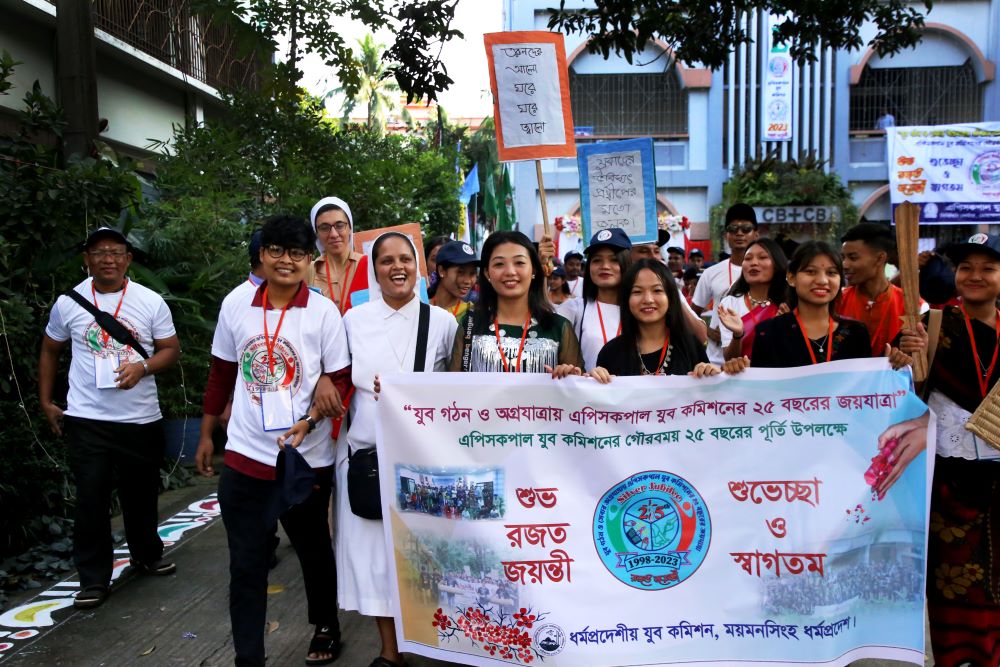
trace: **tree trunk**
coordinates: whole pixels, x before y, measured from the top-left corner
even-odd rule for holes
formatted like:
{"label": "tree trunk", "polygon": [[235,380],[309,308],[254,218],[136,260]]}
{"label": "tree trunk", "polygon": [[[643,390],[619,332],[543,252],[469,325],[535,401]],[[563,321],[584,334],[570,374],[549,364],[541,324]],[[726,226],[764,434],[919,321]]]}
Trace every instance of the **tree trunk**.
{"label": "tree trunk", "polygon": [[289,4],[291,14],[289,18],[290,24],[289,33],[290,37],[289,56],[289,63],[293,68],[297,66],[297,42],[298,34],[297,30],[298,16],[298,1],[292,0]]}
{"label": "tree trunk", "polygon": [[98,128],[98,110],[92,3],[88,0],[57,0],[57,93],[67,124],[63,134],[62,151],[64,160],[75,154],[84,156],[90,153]]}

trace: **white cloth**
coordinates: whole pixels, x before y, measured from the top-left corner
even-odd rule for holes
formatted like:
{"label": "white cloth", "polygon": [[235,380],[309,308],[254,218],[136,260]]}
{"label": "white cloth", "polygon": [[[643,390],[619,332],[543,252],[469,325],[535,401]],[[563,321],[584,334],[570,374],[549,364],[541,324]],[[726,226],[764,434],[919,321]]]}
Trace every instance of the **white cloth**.
{"label": "white cloth", "polygon": [[727,295],[722,298],[717,306],[712,309],[712,317],[709,327],[720,329],[721,341],[720,348],[724,351],[731,343],[733,338],[733,334],[729,329],[722,325],[718,315],[718,305],[723,306],[733,311],[741,318],[750,312],[746,304],[746,299],[742,296],[731,296]]}
{"label": "white cloth", "polygon": [[[338,603],[341,609],[357,611],[368,616],[392,616],[390,576],[394,574],[394,567],[390,567],[382,522],[360,518],[351,513],[347,490],[348,446],[353,450],[375,447],[376,402],[373,387],[375,375],[412,370],[414,362],[420,301],[415,297],[396,312],[382,300],[372,301],[352,308],[345,316],[344,321],[352,356],[352,380],[355,388],[350,407],[351,420],[348,432],[342,435],[337,445],[336,476],[336,525],[335,550],[338,573]],[[431,306],[425,365],[425,371],[442,371],[447,368],[458,324],[448,311]]]}
{"label": "white cloth", "polygon": [[[102,421],[141,424],[150,423],[161,418],[155,379],[152,375],[145,376],[130,390],[96,388],[97,359],[108,359],[108,363],[142,361],[137,352],[106,336],[88,311],[66,296],[60,296],[53,306],[45,332],[48,337],[59,342],[71,341],[71,357],[66,415]],[[97,308],[113,315],[121,299],[118,320],[129,329],[150,356],[154,354],[154,341],[169,338],[176,334],[169,309],[161,296],[132,280],[128,280],[123,297],[122,291],[104,294],[96,292]],[[72,289],[93,303],[92,279],[87,278]]]}
{"label": "white cloth", "polygon": [[992,459],[1000,459],[1000,451],[992,447],[964,428],[972,414],[962,408],[940,391],[932,390],[927,401],[928,407],[935,413],[937,422],[936,452],[938,456],[961,458],[969,460]]}
{"label": "white cloth", "polygon": [[[212,356],[238,364],[238,373],[233,398],[232,414],[227,431],[227,449],[269,466],[276,465],[278,449],[276,441],[283,431],[263,431],[261,397],[264,393],[273,394],[287,390],[291,392],[291,418],[296,420],[308,411],[320,375],[343,369],[351,363],[343,324],[337,308],[330,300],[303,287],[307,300],[306,307],[289,306],[273,347],[274,375],[269,372],[268,354],[264,338],[264,309],[252,304],[258,292],[239,285],[223,300],[212,345]],[[331,421],[325,419],[318,421],[316,429],[305,437],[298,450],[312,467],[324,467],[334,464],[334,452],[330,440]],[[266,311],[269,338],[274,339],[282,310],[274,307]]]}
{"label": "white cloth", "polygon": [[582,298],[583,277],[582,276],[575,279],[566,279],[566,283],[569,288],[571,296],[577,298]]}
{"label": "white cloth", "polygon": [[[590,371],[596,366],[597,356],[606,343],[619,335],[620,317],[620,309],[618,305],[601,303],[582,299],[570,299],[556,306],[556,312],[570,321],[579,340],[586,371]],[[601,322],[603,318],[603,330]]]}
{"label": "white cloth", "polygon": [[[722,298],[740,276],[742,270],[741,265],[736,265],[728,260],[723,262],[719,262],[705,269],[698,283],[692,298],[692,305],[705,309],[711,304],[713,308],[717,307]],[[706,350],[708,358],[713,363],[720,364],[724,362],[723,347],[709,339]]]}

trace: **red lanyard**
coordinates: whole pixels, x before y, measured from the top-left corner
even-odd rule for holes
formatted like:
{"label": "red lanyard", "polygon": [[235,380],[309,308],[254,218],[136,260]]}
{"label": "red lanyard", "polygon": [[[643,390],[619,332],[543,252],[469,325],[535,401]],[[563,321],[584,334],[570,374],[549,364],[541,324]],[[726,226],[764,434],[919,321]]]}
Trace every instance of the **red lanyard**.
{"label": "red lanyard", "polygon": [[268,307],[268,287],[265,286],[262,297],[263,302],[264,320],[263,328],[264,328],[265,345],[268,357],[269,371],[270,375],[274,376],[274,364],[273,351],[278,339],[283,320],[289,304],[287,302],[282,308],[277,327],[273,338],[269,338],[267,319],[266,315]]}
{"label": "red lanyard", "polygon": [[[348,285],[348,278],[350,262],[349,257],[344,268],[344,274],[342,277],[342,286],[339,303],[335,302],[341,315],[346,312],[346,306],[345,302],[346,292]],[[330,259],[328,255],[324,260],[326,273],[326,278],[328,285],[328,296],[333,301],[333,290],[330,269]]]}
{"label": "red lanyard", "polygon": [[[606,334],[605,327],[600,305],[600,302],[595,300],[600,325],[602,334],[603,343],[607,344],[608,340]],[[621,336],[621,319],[620,319],[617,331],[616,336]]]}
{"label": "red lanyard", "polygon": [[[997,341],[989,367],[987,369],[983,369],[981,360],[979,356],[970,319],[962,303],[961,307],[971,344],[974,360],[978,367],[976,371],[982,397],[987,397],[988,380],[992,375],[998,359],[998,352],[1000,352],[1000,310],[997,311],[996,329],[997,337]],[[984,370],[982,376],[978,371]]]}
{"label": "red lanyard", "polygon": [[[801,332],[813,365],[818,364],[813,348],[812,343],[800,318],[797,307],[793,312]],[[832,335],[836,326],[834,320],[831,316],[829,319],[829,328],[826,343],[827,348],[825,361],[830,362],[832,358],[833,346]]]}
{"label": "red lanyard", "polygon": [[656,376],[661,374],[663,362],[665,358],[669,345],[670,338],[670,334],[669,329],[666,334],[662,350],[657,365],[657,371],[652,375]]}
{"label": "red lanyard", "polygon": [[[122,292],[118,303],[114,313],[114,318],[117,319],[122,306],[124,297],[127,290],[128,280],[127,277],[123,283]],[[106,347],[110,335],[102,329],[101,331],[102,345]],[[96,297],[96,289],[92,280],[91,284],[93,301],[95,308],[99,308]]]}
{"label": "red lanyard", "polygon": [[522,355],[531,320],[530,312],[524,325],[517,356],[515,371],[511,371],[505,354],[503,348],[500,335],[500,325],[498,319],[495,319],[494,325],[498,348],[505,373],[512,372],[520,372]]}

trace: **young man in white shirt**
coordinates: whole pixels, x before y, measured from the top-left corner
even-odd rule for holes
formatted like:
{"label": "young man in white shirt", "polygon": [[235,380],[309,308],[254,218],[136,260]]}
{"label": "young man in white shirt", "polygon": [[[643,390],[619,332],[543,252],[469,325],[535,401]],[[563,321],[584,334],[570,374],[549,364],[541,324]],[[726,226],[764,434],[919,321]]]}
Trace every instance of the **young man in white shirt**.
{"label": "young man in white shirt", "polygon": [[[337,578],[328,521],[335,455],[330,421],[319,416],[343,416],[342,399],[350,387],[350,360],[345,332],[338,309],[330,299],[310,291],[305,282],[316,235],[304,219],[275,215],[262,226],[260,258],[265,281],[254,290],[242,285],[233,290],[222,302],[212,348],[212,364],[206,389],[201,439],[195,461],[200,473],[212,476],[212,433],[230,395],[233,399],[223,470],[219,485],[219,499],[230,551],[230,613],[237,666],[263,667],[269,562],[279,518],[297,554],[303,570],[310,623],[316,626],[306,657],[306,664],[329,664],[337,658],[341,635],[337,619]],[[302,503],[284,507],[282,481],[277,474],[279,446],[296,447],[316,476],[310,492]]]}
{"label": "young man in white shirt", "polygon": [[[717,307],[721,298],[741,275],[743,258],[749,245],[758,238],[756,213],[751,206],[741,203],[736,203],[727,210],[724,225],[725,239],[731,251],[728,261],[720,261],[705,269],[697,285],[691,304],[693,309],[700,315],[707,309]],[[707,356],[712,363],[720,364],[724,361],[722,349],[720,345],[720,331],[716,328],[708,328]]]}
{"label": "young man in white shirt", "polygon": [[570,251],[564,256],[563,263],[563,267],[566,273],[566,283],[569,288],[571,296],[575,298],[582,298],[583,276],[583,265],[584,257],[580,252]]}
{"label": "young man in white shirt", "polygon": [[[161,296],[125,277],[133,255],[126,239],[119,231],[104,227],[91,232],[84,244],[84,261],[90,276],[72,289],[119,322],[150,357],[144,359],[130,342],[117,340],[98,323],[95,315],[66,295],[60,296],[54,305],[43,337],[39,362],[39,400],[54,433],[65,434],[77,492],[73,553],[81,584],[74,605],[80,609],[100,606],[109,594],[113,565],[113,545],[110,522],[111,498],[116,479],[132,566],[147,574],[168,575],[176,570],[174,564],[162,560],[163,544],[157,532],[157,500],[160,480],[159,468],[164,452],[164,437],[154,375],[175,365],[181,350],[169,309]],[[52,394],[60,355],[67,346],[72,347],[66,410],[54,404]]]}

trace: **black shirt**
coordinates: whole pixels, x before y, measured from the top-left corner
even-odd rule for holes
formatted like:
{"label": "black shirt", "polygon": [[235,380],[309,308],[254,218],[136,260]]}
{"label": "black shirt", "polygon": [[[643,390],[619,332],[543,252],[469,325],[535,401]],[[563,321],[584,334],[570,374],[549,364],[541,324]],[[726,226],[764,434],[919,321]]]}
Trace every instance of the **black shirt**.
{"label": "black shirt", "polygon": [[[635,344],[620,335],[604,345],[597,357],[597,365],[604,368],[613,375],[622,376],[637,376],[643,374],[643,367],[651,374],[655,374],[662,350],[658,350],[641,356],[642,364]],[[708,362],[704,347],[692,338],[685,344],[678,344],[672,338],[667,354],[669,361],[665,358],[663,363],[666,367],[662,374],[671,375],[686,375],[700,362]]]}
{"label": "black shirt", "polygon": [[[753,366],[764,368],[787,368],[811,365],[813,361],[793,311],[765,321],[757,326],[753,349]],[[833,335],[831,361],[846,359],[871,357],[871,346],[869,334],[866,327],[861,323],[854,320],[842,319],[837,322]],[[832,342],[820,338],[812,348],[818,363],[826,362],[827,346]],[[819,352],[820,342],[824,349],[824,353]]]}

